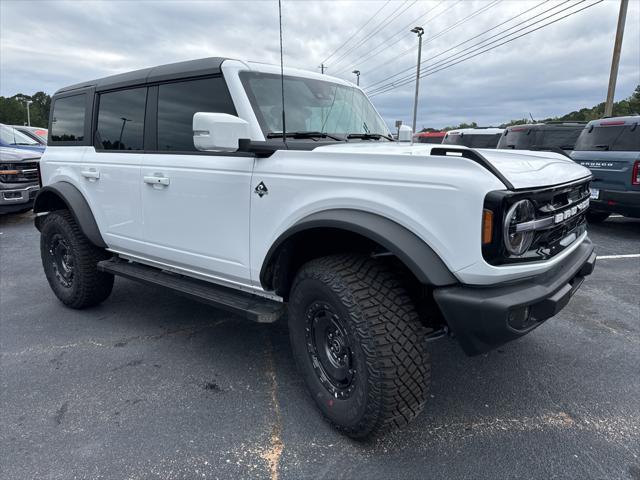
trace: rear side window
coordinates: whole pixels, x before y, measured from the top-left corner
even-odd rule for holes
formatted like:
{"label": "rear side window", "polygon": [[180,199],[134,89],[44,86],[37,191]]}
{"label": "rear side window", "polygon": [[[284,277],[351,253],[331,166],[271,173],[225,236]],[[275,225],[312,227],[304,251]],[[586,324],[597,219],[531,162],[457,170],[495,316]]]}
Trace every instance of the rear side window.
{"label": "rear side window", "polygon": [[640,151],[640,125],[636,124],[634,125],[597,126],[586,128],[579,137],[575,147],[576,151]]}
{"label": "rear side window", "polygon": [[106,150],[143,150],[144,125],[147,91],[146,87],[138,88],[111,92],[100,94],[99,100],[97,130],[96,138],[99,148]]}
{"label": "rear side window", "polygon": [[84,140],[86,105],[86,94],[80,94],[78,95],[70,96],[56,99],[54,103],[51,128],[51,140],[54,142],[79,142]]}
{"label": "rear side window", "polygon": [[163,151],[194,151],[192,122],[194,113],[199,112],[226,113],[236,116],[236,112],[225,82],[222,77],[214,77],[159,85],[158,96],[157,129],[157,149]]}

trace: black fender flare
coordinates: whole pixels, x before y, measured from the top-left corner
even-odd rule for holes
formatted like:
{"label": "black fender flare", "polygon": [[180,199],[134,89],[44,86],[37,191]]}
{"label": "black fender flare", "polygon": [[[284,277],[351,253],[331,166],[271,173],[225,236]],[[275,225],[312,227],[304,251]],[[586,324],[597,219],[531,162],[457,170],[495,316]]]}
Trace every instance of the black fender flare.
{"label": "black fender flare", "polygon": [[[41,213],[48,212],[64,208],[68,209],[84,235],[97,247],[108,248],[103,239],[90,207],[87,201],[83,195],[73,184],[64,181],[60,181],[44,187],[39,191],[35,199],[33,210],[36,213]],[[36,216],[36,226],[39,230],[39,223],[42,216]]]}
{"label": "black fender flare", "polygon": [[268,277],[271,264],[277,260],[280,249],[291,236],[305,230],[324,227],[340,229],[356,233],[376,242],[398,258],[416,277],[423,284],[433,286],[444,286],[458,283],[458,281],[435,251],[423,240],[403,226],[385,217],[365,211],[346,209],[332,209],[312,214],[302,219],[279,236],[270,248],[263,262],[260,273],[260,281],[264,288],[270,285]]}

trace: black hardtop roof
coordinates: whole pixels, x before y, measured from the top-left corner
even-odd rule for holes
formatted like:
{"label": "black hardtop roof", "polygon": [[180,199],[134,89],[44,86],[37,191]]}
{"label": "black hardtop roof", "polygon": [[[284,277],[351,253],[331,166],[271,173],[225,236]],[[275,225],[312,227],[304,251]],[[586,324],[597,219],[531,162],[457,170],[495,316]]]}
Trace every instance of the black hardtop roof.
{"label": "black hardtop roof", "polygon": [[183,78],[220,74],[222,64],[226,58],[218,57],[211,57],[207,58],[186,61],[162,65],[114,75],[72,85],[60,89],[53,95],[57,95],[82,88],[95,87],[97,91],[107,90]]}

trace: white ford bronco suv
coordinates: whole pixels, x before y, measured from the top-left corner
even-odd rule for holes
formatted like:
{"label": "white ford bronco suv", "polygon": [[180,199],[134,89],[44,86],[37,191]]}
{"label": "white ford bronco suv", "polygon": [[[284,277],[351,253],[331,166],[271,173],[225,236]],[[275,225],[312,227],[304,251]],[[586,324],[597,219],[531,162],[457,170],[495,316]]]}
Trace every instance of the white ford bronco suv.
{"label": "white ford bronco suv", "polygon": [[53,95],[48,147],[40,163],[42,188],[35,201],[36,225],[41,233],[41,256],[46,277],[56,296],[71,308],[87,308],[108,298],[116,275],[162,286],[258,322],[272,323],[287,312],[293,354],[314,401],[327,419],[349,436],[363,437],[406,424],[423,410],[429,381],[427,341],[451,333],[469,356],[481,353],[526,334],[560,311],[594,268],[596,257],[586,231],[585,214],[589,204],[590,171],[557,153],[500,151],[393,141],[384,122],[362,91],[351,83],[320,74],[272,66],[223,58],[208,58],[130,72],[63,88]]}

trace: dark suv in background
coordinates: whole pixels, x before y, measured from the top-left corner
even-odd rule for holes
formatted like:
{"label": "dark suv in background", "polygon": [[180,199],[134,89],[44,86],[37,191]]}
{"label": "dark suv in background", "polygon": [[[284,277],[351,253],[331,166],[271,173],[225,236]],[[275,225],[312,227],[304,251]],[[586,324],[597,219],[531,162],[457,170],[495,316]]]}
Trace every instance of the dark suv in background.
{"label": "dark suv in background", "polygon": [[591,185],[591,206],[587,216],[588,220],[594,223],[605,221],[612,212],[631,217],[640,217],[640,115],[602,119],[589,122],[578,138],[571,158],[578,163],[590,169],[594,175]]}
{"label": "dark suv in background", "polygon": [[566,152],[572,151],[578,138],[585,126],[587,122],[546,122],[548,123],[518,125],[507,127],[499,141],[497,147],[499,149],[532,150],[562,150]]}

